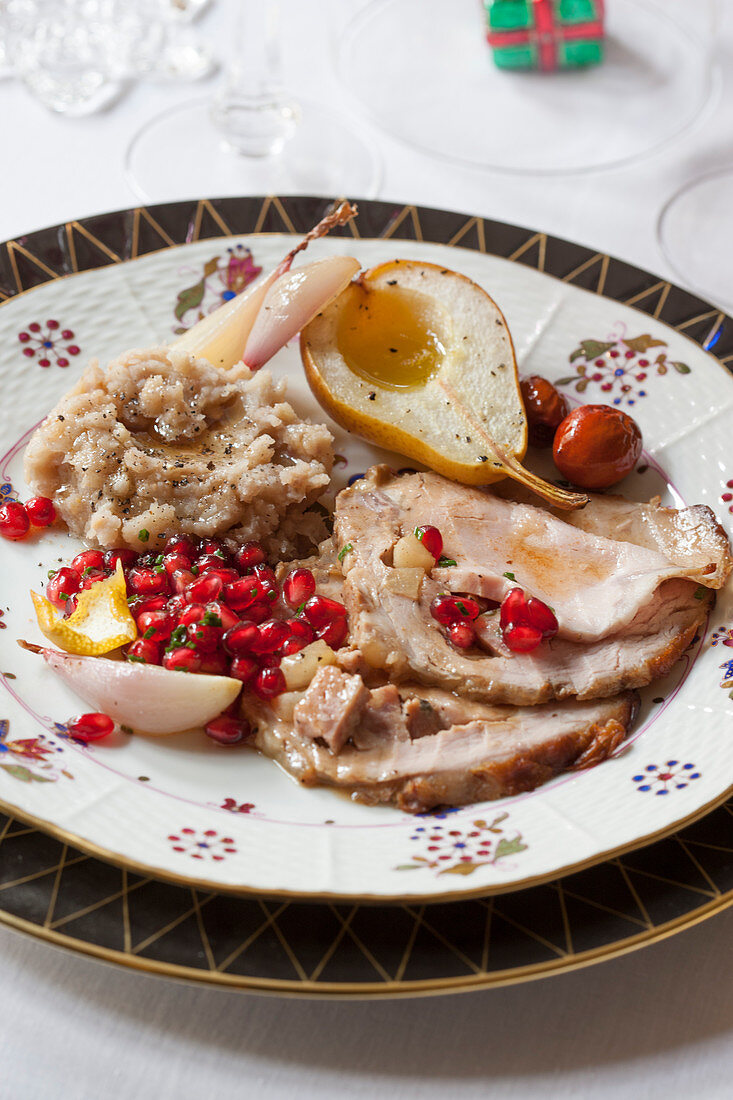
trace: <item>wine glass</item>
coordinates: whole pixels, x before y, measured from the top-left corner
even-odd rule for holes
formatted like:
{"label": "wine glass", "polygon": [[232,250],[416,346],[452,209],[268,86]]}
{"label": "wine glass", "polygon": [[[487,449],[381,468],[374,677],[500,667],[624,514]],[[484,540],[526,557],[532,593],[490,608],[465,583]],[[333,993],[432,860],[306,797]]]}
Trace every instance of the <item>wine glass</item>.
{"label": "wine glass", "polygon": [[[716,87],[716,74],[710,66],[707,29],[693,13],[705,4],[668,0],[662,5],[653,0],[606,0],[606,53],[602,64],[550,74],[501,70],[494,66],[486,39],[486,18],[478,0],[371,0],[346,28],[341,51],[341,77],[369,117],[390,134],[419,150],[459,164],[512,173],[553,174],[578,173],[628,164],[659,150],[689,129],[698,119]],[[397,73],[400,80],[374,79],[376,57],[382,74]]]}
{"label": "wine glass", "polygon": [[[657,237],[662,252],[679,281],[729,309],[733,308],[733,285],[731,281],[729,257],[733,248],[733,212],[730,207],[733,190],[733,165],[726,157],[721,163],[718,143],[701,172],[698,157],[694,174],[675,190],[663,205],[657,224]],[[718,0],[711,0],[713,30],[719,32],[724,10]],[[721,35],[714,33],[713,38],[717,42]]]}
{"label": "wine glass", "polygon": [[0,76],[17,76],[42,104],[54,112],[74,116],[86,115],[107,107],[125,91],[132,79],[165,80],[195,80],[212,70],[212,53],[183,22],[184,16],[167,0],[0,0]]}
{"label": "wine glass", "polygon": [[[283,80],[280,0],[230,0],[232,54],[221,87],[212,98],[179,104],[153,118],[135,135],[128,149],[125,163],[127,178],[137,195],[145,201],[266,192],[374,196],[381,182],[382,166],[375,148],[358,134],[353,119],[332,108],[287,90]],[[323,40],[328,41],[330,20],[323,15]]]}

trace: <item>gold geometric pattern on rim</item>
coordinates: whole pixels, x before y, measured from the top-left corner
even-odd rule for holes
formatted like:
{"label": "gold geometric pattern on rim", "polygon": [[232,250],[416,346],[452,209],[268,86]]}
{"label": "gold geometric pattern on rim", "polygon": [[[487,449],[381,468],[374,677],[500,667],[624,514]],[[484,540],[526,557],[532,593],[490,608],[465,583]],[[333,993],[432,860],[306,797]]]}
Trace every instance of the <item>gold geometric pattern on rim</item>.
{"label": "gold geometric pattern on rim", "polygon": [[[709,888],[626,862],[622,856],[607,865],[617,870],[626,888],[626,905],[611,904],[607,883],[601,887],[576,875],[532,890],[465,902],[457,908],[473,912],[473,938],[468,944],[464,925],[452,936],[454,921],[450,920],[446,931],[445,910],[455,911],[456,906],[404,904],[398,907],[307,906],[310,915],[322,908],[333,920],[325,937],[309,950],[313,956],[307,964],[281,923],[297,903],[237,898],[168,885],[146,877],[131,882],[127,870],[100,864],[116,887],[81,906],[68,906],[63,916],[54,915],[60,898],[74,889],[73,869],[98,862],[60,842],[52,841],[53,857],[42,867],[0,882],[0,920],[44,938],[114,961],[164,974],[246,989],[339,996],[364,994],[390,996],[504,985],[580,966],[633,949],[695,923],[733,903],[733,890],[723,893],[714,882],[699,853],[708,850],[733,855],[733,846],[678,836],[674,838]],[[411,923],[392,965],[387,967],[355,925],[359,914],[380,915],[393,923],[395,911],[403,914]],[[655,924],[634,880],[676,888],[701,899],[701,906],[668,922]],[[603,939],[592,949],[578,950],[575,944],[576,925],[568,907],[574,903],[616,920],[624,934],[609,942]],[[293,974],[284,978],[237,970],[237,966],[267,933],[273,933]],[[164,890],[177,907],[135,941],[130,903],[136,896],[142,900],[146,889]],[[246,907],[251,920],[241,940],[221,955],[218,918],[207,917],[214,902]],[[29,883],[34,883],[36,892],[45,879],[48,889],[45,917],[34,922],[8,907],[7,898]],[[493,940],[507,927],[528,947],[530,961],[509,967],[491,967]],[[108,922],[119,939],[115,903],[122,901],[122,950],[85,938],[73,925],[96,913],[103,933]],[[347,959],[362,959],[359,982],[322,977],[344,943],[348,945]],[[554,932],[537,930],[538,903],[533,897],[541,889],[555,897],[561,919]],[[4,846],[20,838],[37,837],[42,845],[50,839],[10,817],[0,823],[0,873]],[[196,961],[170,962],[171,937],[193,920],[199,936],[194,940],[181,940],[181,949]],[[440,956],[442,976],[408,976],[425,964],[425,955]],[[525,918],[517,914],[517,899],[526,894]],[[416,962],[414,958],[418,936],[428,937]],[[444,976],[452,958],[456,976]],[[167,945],[158,959],[154,953],[163,940]],[[717,812],[733,817],[731,804]]]}

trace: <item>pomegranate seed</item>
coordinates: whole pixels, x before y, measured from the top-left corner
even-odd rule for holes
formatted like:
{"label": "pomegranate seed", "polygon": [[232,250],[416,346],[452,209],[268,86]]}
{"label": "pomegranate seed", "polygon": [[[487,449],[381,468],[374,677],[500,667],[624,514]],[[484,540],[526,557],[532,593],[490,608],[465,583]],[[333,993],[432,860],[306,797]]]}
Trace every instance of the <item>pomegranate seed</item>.
{"label": "pomegranate seed", "polygon": [[166,609],[177,619],[188,605],[185,602],[183,595],[179,594],[168,599],[165,605]]}
{"label": "pomegranate seed", "polygon": [[168,605],[165,596],[154,596],[147,598],[139,598],[128,600],[128,605],[133,616],[138,621],[141,614],[147,612],[163,610]]}
{"label": "pomegranate seed", "polygon": [[252,573],[258,580],[268,582],[277,588],[277,579],[274,571],[268,564],[257,564],[252,569]]}
{"label": "pomegranate seed", "polygon": [[[226,563],[222,556],[214,554],[203,554],[194,560],[194,566],[201,575],[211,569],[226,568]],[[235,580],[240,575],[235,570]]]}
{"label": "pomegranate seed", "polygon": [[473,621],[478,615],[480,611],[479,604],[472,597],[456,596],[449,594],[440,594],[433,599],[430,607],[431,615],[442,625],[449,626],[454,623],[468,620]]}
{"label": "pomegranate seed", "polygon": [[220,541],[215,539],[202,541],[201,548],[201,553],[205,555],[216,555],[221,562],[229,557],[229,554]]}
{"label": "pomegranate seed", "polygon": [[51,499],[44,497],[33,497],[25,503],[26,512],[32,525],[39,528],[44,528],[52,524],[56,518],[56,510]]}
{"label": "pomegranate seed", "polygon": [[234,745],[246,740],[251,736],[251,729],[246,720],[223,716],[219,716],[208,723],[205,727],[205,732],[207,736],[217,743],[223,745]]}
{"label": "pomegranate seed", "polygon": [[92,742],[107,736],[114,731],[114,721],[108,715],[101,713],[87,713],[75,717],[69,720],[67,727],[71,736],[84,742]]}
{"label": "pomegranate seed", "polygon": [[284,656],[293,654],[298,652],[304,648],[314,640],[315,634],[309,623],[303,619],[292,619],[287,621],[287,625],[290,631],[290,635],[280,648],[280,653]]}
{"label": "pomegranate seed", "polygon": [[195,644],[198,651],[205,653],[211,653],[216,650],[222,634],[221,628],[206,624],[202,622],[191,622],[187,628],[187,633],[189,640]]}
{"label": "pomegranate seed", "polygon": [[68,602],[68,598],[78,591],[81,583],[81,579],[76,571],[65,566],[59,570],[49,582],[46,588],[46,596],[51,603],[58,608],[65,609]]}
{"label": "pomegranate seed", "polygon": [[240,571],[250,570],[254,566],[265,562],[266,558],[265,554],[259,543],[252,541],[247,543],[235,553],[235,558],[236,564]]}
{"label": "pomegranate seed", "polygon": [[138,628],[142,635],[144,640],[165,641],[170,637],[175,625],[174,617],[164,609],[145,611],[138,615],[137,620]]}
{"label": "pomegranate seed", "polygon": [[475,631],[472,623],[463,621],[453,623],[448,627],[447,634],[451,643],[457,647],[463,649],[467,649],[474,645],[475,639]]}
{"label": "pomegranate seed", "polygon": [[257,603],[248,608],[243,614],[245,619],[251,623],[260,624],[267,620],[271,615],[271,606],[261,603]]}
{"label": "pomegranate seed", "polygon": [[534,597],[530,597],[527,603],[527,623],[535,628],[540,630],[545,638],[555,636],[558,632],[558,622],[554,613],[544,602]]}
{"label": "pomegranate seed", "polygon": [[170,579],[172,588],[176,594],[184,595],[186,588],[196,580],[194,574],[188,569],[175,570]]}
{"label": "pomegranate seed", "polygon": [[11,501],[0,507],[0,536],[10,540],[22,540],[28,533],[30,526],[30,521],[24,505],[18,502]]}
{"label": "pomegranate seed", "polygon": [[244,683],[248,683],[255,675],[259,670],[259,666],[256,660],[252,657],[243,654],[237,656],[233,659],[230,667],[229,674],[232,678],[238,679]]}
{"label": "pomegranate seed", "polygon": [[169,580],[165,572],[158,573],[154,569],[138,566],[134,566],[129,572],[127,580],[128,589],[137,594],[144,595],[151,595],[169,593]]}
{"label": "pomegranate seed", "polygon": [[440,531],[436,527],[428,525],[424,525],[415,528],[414,534],[423,544],[430,554],[438,561],[442,555],[443,545],[443,539]]}
{"label": "pomegranate seed", "polygon": [[240,622],[225,633],[222,640],[224,649],[233,656],[253,653],[253,644],[257,641],[259,634],[259,629],[254,623],[246,622]]}
{"label": "pomegranate seed", "polygon": [[206,610],[217,616],[220,620],[223,631],[229,630],[240,622],[238,615],[224,604],[219,601],[211,601],[206,604]]}
{"label": "pomegranate seed", "polygon": [[214,575],[208,574],[196,579],[185,587],[184,595],[189,603],[204,603],[217,597],[222,590],[223,584],[220,578]]}
{"label": "pomegranate seed", "polygon": [[130,568],[138,561],[139,556],[135,551],[128,548],[120,548],[107,551],[104,556],[105,561],[105,565],[112,573],[116,569],[117,561],[120,560],[124,571]]}
{"label": "pomegranate seed", "polygon": [[504,640],[509,648],[515,652],[529,652],[538,647],[541,642],[543,637],[542,633],[538,628],[528,625],[510,625],[503,633]]}
{"label": "pomegranate seed", "polygon": [[348,635],[348,623],[346,617],[342,616],[331,621],[317,631],[317,638],[322,640],[333,649],[339,649],[344,643]]}
{"label": "pomegranate seed", "polygon": [[81,575],[88,569],[98,572],[104,572],[106,564],[104,552],[97,550],[87,550],[78,554],[71,562],[71,568]]}
{"label": "pomegranate seed", "polygon": [[80,590],[87,590],[97,581],[105,579],[108,575],[106,572],[99,570],[85,570],[85,574],[81,579]]}
{"label": "pomegranate seed", "polygon": [[191,624],[202,621],[206,613],[205,607],[201,604],[188,604],[180,614],[178,618],[178,624],[187,627]]}
{"label": "pomegranate seed", "polygon": [[128,661],[159,665],[161,662],[161,648],[158,642],[151,638],[139,638],[128,646],[125,657]]}
{"label": "pomegranate seed", "polygon": [[178,571],[189,570],[191,565],[191,559],[179,552],[166,554],[163,559],[163,563],[166,573],[172,577]]}
{"label": "pomegranate seed", "polygon": [[162,662],[163,666],[167,669],[176,671],[193,672],[199,671],[201,666],[201,657],[193,650],[186,647],[177,647],[164,654]]}
{"label": "pomegranate seed", "polygon": [[527,614],[527,603],[524,591],[520,587],[515,587],[508,592],[501,604],[500,619],[500,624],[503,629],[512,624],[525,623]]}
{"label": "pomegranate seed", "polygon": [[222,585],[225,585],[236,582],[240,579],[239,575],[235,569],[220,565],[217,567],[212,567],[204,571],[203,575],[217,577],[222,581]]}
{"label": "pomegranate seed", "polygon": [[252,640],[251,651],[257,654],[266,654],[275,653],[289,636],[290,632],[287,624],[281,620],[270,619],[255,628],[258,635]]}
{"label": "pomegranate seed", "polygon": [[328,597],[320,595],[313,595],[306,603],[304,610],[307,620],[316,631],[326,626],[335,619],[346,616],[346,609],[344,605]]}
{"label": "pomegranate seed", "polygon": [[298,568],[289,573],[284,580],[282,588],[284,600],[291,608],[296,608],[307,601],[315,593],[316,583],[312,572],[305,568]]}
{"label": "pomegranate seed", "polygon": [[230,676],[230,661],[226,655],[217,651],[218,652],[202,653],[202,662],[200,672],[211,675]]}
{"label": "pomegranate seed", "polygon": [[284,675],[279,668],[268,667],[260,669],[251,683],[250,688],[254,694],[263,699],[270,699],[282,693],[286,690],[286,683]]}
{"label": "pomegranate seed", "polygon": [[223,597],[228,606],[238,611],[242,611],[248,608],[260,598],[260,586],[255,579],[243,578],[224,587]]}
{"label": "pomegranate seed", "polygon": [[199,552],[197,544],[190,539],[182,536],[173,536],[166,541],[165,548],[166,555],[171,554],[180,554],[185,556],[191,563]]}

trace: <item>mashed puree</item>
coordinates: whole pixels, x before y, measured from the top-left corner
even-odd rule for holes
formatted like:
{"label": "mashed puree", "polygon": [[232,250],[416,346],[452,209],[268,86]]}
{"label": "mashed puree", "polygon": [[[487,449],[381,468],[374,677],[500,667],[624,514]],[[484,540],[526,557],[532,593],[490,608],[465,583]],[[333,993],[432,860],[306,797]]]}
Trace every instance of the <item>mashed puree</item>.
{"label": "mashed puree", "polygon": [[283,556],[299,552],[325,535],[319,511],[308,509],[327,486],[333,462],[332,437],[325,426],[302,421],[284,399],[285,381],[276,381],[264,370],[254,375],[241,363],[226,373],[187,353],[157,348],[130,351],[103,369],[93,360],[74,388],[65,395],[30,438],[25,457],[25,478],[34,493],[51,497],[70,531],[92,546],[156,549],[173,533],[220,538],[232,544],[259,539],[271,554]]}

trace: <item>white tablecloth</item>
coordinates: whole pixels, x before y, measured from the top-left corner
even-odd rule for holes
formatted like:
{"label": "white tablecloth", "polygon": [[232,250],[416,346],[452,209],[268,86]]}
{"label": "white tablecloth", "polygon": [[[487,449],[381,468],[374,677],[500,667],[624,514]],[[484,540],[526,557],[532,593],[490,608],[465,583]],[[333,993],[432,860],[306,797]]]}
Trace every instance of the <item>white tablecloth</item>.
{"label": "white tablecloth", "polygon": [[[318,1003],[256,996],[184,984],[119,969],[66,952],[0,927],[0,1100],[95,1100],[99,1097],[169,1100],[232,1096],[283,1098],[369,1097],[386,1092],[397,1100],[419,1097],[565,1098],[718,1098],[733,1096],[733,912],[729,911],[664,942],[602,965],[524,985],[461,996],[376,1003]],[[373,136],[385,159],[385,181],[379,197],[462,210],[541,229],[605,250],[669,276],[655,240],[655,219],[665,197],[698,169],[733,162],[733,76],[733,12],[727,7],[721,45],[727,63],[723,92],[690,136],[654,158],[625,169],[571,178],[542,179],[500,176],[455,168],[412,152],[355,119],[353,124]],[[174,86],[138,86],[108,112],[82,121],[55,117],[36,104],[17,82],[0,83],[0,130],[3,152],[0,174],[0,240],[40,227],[136,203],[122,173],[123,151],[137,128],[160,109],[198,92]],[[311,60],[317,43],[308,41],[290,77],[313,97],[338,95],[333,73]],[[215,6],[199,26],[223,48],[227,14]]]}

